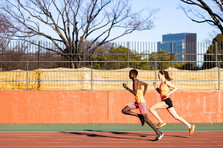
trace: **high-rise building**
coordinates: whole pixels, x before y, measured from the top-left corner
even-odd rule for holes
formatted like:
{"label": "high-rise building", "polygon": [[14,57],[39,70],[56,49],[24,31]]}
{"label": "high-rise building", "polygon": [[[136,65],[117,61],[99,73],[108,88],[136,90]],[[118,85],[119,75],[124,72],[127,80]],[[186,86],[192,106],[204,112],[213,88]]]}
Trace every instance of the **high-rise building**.
{"label": "high-rise building", "polygon": [[[197,50],[196,45],[197,40],[196,33],[179,33],[177,34],[167,34],[162,36],[162,42],[158,42],[158,43],[157,47],[158,51],[163,50],[168,52],[177,56],[177,59],[175,60],[181,61],[185,61],[187,62],[192,61],[196,61],[196,54]],[[192,63],[195,67],[196,62],[192,62]]]}

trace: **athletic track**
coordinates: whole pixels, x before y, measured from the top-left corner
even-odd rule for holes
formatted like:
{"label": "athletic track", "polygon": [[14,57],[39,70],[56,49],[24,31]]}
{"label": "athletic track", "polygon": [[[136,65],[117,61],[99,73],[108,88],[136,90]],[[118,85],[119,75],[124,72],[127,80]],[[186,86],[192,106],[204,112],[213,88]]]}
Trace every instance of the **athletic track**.
{"label": "athletic track", "polygon": [[88,131],[83,132],[0,132],[0,148],[136,148],[134,147],[141,148],[194,148],[223,148],[223,131],[219,131],[211,132],[213,131],[203,132],[195,132],[193,136],[188,136],[188,132],[165,132],[163,139],[157,142],[151,141],[155,138],[155,134],[152,132],[120,132]]}

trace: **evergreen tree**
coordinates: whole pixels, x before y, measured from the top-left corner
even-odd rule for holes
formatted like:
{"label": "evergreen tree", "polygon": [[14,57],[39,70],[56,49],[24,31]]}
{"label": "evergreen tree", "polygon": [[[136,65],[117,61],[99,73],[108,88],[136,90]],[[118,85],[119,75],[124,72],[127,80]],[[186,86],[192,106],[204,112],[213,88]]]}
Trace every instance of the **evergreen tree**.
{"label": "evergreen tree", "polygon": [[204,56],[204,62],[202,68],[203,69],[209,69],[215,67],[219,67],[223,68],[223,63],[221,62],[219,63],[218,61],[223,61],[223,34],[218,34],[213,40],[211,45],[209,47],[205,55]]}

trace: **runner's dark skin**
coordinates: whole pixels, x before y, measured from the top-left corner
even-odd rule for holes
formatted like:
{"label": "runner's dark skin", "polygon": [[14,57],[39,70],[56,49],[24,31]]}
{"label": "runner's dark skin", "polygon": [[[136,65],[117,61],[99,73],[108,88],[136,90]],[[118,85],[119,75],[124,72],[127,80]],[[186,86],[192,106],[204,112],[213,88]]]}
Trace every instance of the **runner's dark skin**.
{"label": "runner's dark skin", "polygon": [[[129,74],[129,78],[131,79],[133,83],[132,88],[134,89],[130,89],[125,83],[123,83],[123,87],[130,92],[135,96],[136,96],[137,92],[137,90],[141,90],[143,85],[144,89],[143,94],[145,96],[147,89],[148,84],[144,82],[137,79],[137,77],[138,71],[137,73],[135,69],[131,70],[130,70]],[[162,133],[157,129],[156,129],[155,125],[148,119],[147,113],[143,114],[139,114],[131,111],[131,108],[129,106],[125,106],[122,110],[122,113],[128,115],[134,116],[140,118],[140,119],[142,123],[143,126],[144,122],[145,122],[154,130],[157,135]]]}

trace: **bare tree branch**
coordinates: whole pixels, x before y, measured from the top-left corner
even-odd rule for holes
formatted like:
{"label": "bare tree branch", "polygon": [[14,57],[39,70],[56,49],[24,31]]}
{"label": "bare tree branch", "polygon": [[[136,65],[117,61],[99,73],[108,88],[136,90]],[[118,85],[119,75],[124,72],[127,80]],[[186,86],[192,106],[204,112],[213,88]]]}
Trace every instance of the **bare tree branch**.
{"label": "bare tree branch", "polygon": [[[94,52],[95,49],[104,44],[136,31],[149,30],[153,28],[153,18],[156,10],[151,10],[147,11],[147,9],[137,12],[132,11],[129,0],[60,0],[2,0],[0,3],[0,13],[4,13],[11,21],[11,23],[3,24],[16,32],[14,35],[7,38],[26,41],[35,45],[40,46],[34,41],[38,38],[43,38],[51,41],[57,49],[52,49],[41,47],[49,51],[51,51],[64,56],[69,60],[76,61],[81,61],[88,58],[87,54]],[[120,29],[119,34],[111,36],[116,29]],[[88,44],[85,44],[87,40]],[[60,46],[62,42],[63,46]]]}
{"label": "bare tree branch", "polygon": [[[189,18],[193,21],[197,23],[204,23],[206,22],[217,27],[218,27],[222,34],[223,34],[223,1],[221,0],[213,0],[205,2],[205,0],[181,0],[183,3],[194,6],[200,8],[198,11],[196,8],[195,10],[191,8],[186,8],[183,6],[181,6],[182,10],[184,11],[188,18]],[[200,13],[199,10],[200,10],[204,11],[202,12],[204,13]],[[206,12],[206,16],[205,14]]]}

